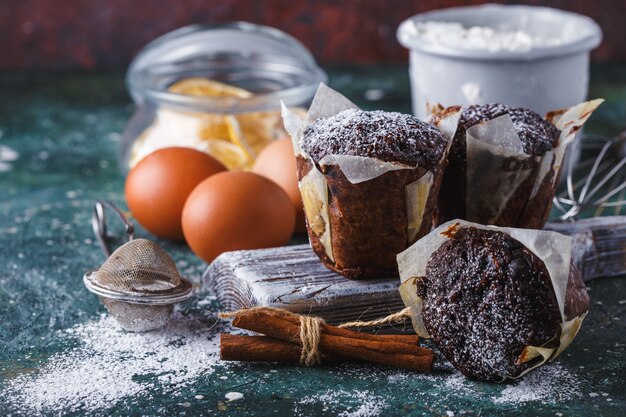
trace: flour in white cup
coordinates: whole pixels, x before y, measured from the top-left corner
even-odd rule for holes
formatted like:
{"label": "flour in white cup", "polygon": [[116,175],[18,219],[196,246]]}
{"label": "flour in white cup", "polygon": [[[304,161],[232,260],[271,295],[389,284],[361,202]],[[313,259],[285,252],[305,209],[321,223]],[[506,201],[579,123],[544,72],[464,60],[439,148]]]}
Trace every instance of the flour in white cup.
{"label": "flour in white cup", "polygon": [[466,27],[462,23],[456,22],[430,21],[413,21],[412,24],[406,26],[403,36],[411,37],[440,46],[465,50],[480,50],[492,52],[498,52],[503,51],[523,53],[538,48],[553,47],[569,43],[576,40],[580,35],[572,30],[565,30],[558,36],[549,36],[534,34],[524,30],[505,27],[477,26]]}

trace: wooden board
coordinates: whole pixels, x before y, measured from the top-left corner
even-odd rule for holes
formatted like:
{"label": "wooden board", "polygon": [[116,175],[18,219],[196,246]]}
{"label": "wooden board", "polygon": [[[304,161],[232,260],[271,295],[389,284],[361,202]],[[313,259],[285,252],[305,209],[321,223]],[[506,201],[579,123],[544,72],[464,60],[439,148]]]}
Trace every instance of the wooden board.
{"label": "wooden board", "polygon": [[[300,313],[309,313],[322,317],[332,324],[355,320],[368,320],[382,317],[390,313],[400,311],[404,306],[397,290],[399,283],[399,278],[359,281],[349,280],[325,268],[307,244],[267,249],[228,252],[221,255],[209,266],[203,277],[203,284],[216,295],[226,311],[255,306],[269,306],[283,308]],[[549,224],[545,228],[572,235],[574,239],[574,258],[586,280],[607,276],[626,274],[626,215],[588,219],[573,223]]]}
{"label": "wooden board", "polygon": [[548,223],[544,228],[572,236],[573,240],[572,258],[578,267],[585,281],[598,278],[626,275],[626,216],[608,216],[590,218],[568,223]]}
{"label": "wooden board", "polygon": [[401,310],[404,306],[398,292],[399,278],[362,281],[352,281],[325,268],[308,244],[266,249],[228,252],[221,255],[210,265],[203,277],[203,283],[215,294],[225,310],[229,311],[247,307],[260,306],[268,306],[284,308],[295,312],[319,315],[332,324],[358,319],[368,320]]}

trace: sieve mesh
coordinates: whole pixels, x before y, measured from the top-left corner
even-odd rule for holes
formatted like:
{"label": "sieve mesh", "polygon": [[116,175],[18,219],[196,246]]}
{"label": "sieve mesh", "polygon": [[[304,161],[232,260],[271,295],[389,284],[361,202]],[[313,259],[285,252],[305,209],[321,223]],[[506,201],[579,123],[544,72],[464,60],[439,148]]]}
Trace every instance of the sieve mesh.
{"label": "sieve mesh", "polygon": [[119,247],[107,260],[97,272],[93,278],[95,284],[106,289],[118,292],[132,294],[162,294],[167,293],[182,285],[182,280],[172,258],[154,242],[144,239],[134,239]]}

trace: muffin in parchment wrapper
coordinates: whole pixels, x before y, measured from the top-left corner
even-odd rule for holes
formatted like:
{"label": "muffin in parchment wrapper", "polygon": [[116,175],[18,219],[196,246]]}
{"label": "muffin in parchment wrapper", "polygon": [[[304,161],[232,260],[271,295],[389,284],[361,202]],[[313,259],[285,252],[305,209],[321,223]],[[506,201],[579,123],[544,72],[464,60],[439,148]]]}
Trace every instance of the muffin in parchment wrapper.
{"label": "muffin in parchment wrapper", "polygon": [[[446,161],[450,140],[454,135],[460,108],[450,110],[439,118],[436,128],[409,115],[380,112],[364,112],[339,93],[321,83],[306,117],[283,106],[284,124],[292,139],[297,159],[299,184],[304,207],[311,246],[326,267],[352,279],[398,277],[396,255],[430,230],[438,191]],[[354,132],[344,125],[336,127],[343,131],[341,138],[331,138],[338,147],[349,146],[353,154],[327,152],[323,157],[314,157],[303,149],[302,142],[316,125],[344,115],[348,124],[354,119]],[[385,141],[395,137],[396,130],[388,118],[404,122],[408,120],[411,128],[425,129],[432,141],[425,140],[420,136],[407,141],[422,149],[423,154],[412,148],[405,152],[419,163],[410,164],[397,161],[385,154],[375,155],[377,149],[385,148]],[[364,133],[362,129],[375,129],[372,120],[377,120],[389,127],[388,136],[377,139]],[[366,153],[358,140],[374,140]]]}
{"label": "muffin in parchment wrapper", "polygon": [[[603,100],[598,99],[582,103],[567,109],[548,113],[544,119],[529,110],[493,104],[471,106],[464,109],[460,119],[460,124],[451,150],[438,201],[438,224],[458,217],[481,224],[538,229],[543,227],[548,218],[566,150],[582,126]],[[483,120],[477,119],[477,124],[462,127],[466,112],[483,112]],[[444,109],[440,106],[435,106],[429,120],[437,121],[439,112]],[[553,141],[543,136],[550,133],[556,134]],[[495,117],[487,117],[484,113],[492,113]],[[462,133],[465,128],[464,147]]]}
{"label": "muffin in parchment wrapper", "polygon": [[572,238],[549,231],[487,226],[456,219],[443,224],[397,256],[401,280],[400,293],[406,306],[410,307],[413,326],[418,335],[432,339],[446,358],[467,377],[494,382],[517,378],[555,358],[571,343],[580,328],[589,308],[589,298],[581,276],[571,260]]}

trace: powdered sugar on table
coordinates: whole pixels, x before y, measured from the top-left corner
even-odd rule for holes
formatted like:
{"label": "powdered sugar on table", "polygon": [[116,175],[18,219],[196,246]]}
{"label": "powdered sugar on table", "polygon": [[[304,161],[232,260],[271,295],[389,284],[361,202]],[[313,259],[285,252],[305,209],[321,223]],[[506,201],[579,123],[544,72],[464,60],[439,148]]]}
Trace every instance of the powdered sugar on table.
{"label": "powdered sugar on table", "polygon": [[119,401],[150,391],[160,390],[174,396],[184,387],[194,382],[198,376],[212,373],[219,360],[217,334],[207,326],[194,319],[176,317],[162,332],[130,333],[121,329],[111,317],[101,316],[99,320],[81,324],[60,333],[59,338],[78,338],[79,345],[54,356],[35,373],[22,375],[11,380],[0,396],[8,399],[12,406],[27,411],[64,410],[68,411],[87,410],[103,410],[113,406]]}
{"label": "powdered sugar on table", "polygon": [[[204,376],[211,375],[222,384],[230,379],[222,371],[233,372],[241,365],[219,361],[219,330],[206,323],[176,313],[169,326],[159,331],[140,334],[124,332],[111,317],[103,315],[97,319],[60,332],[57,336],[60,340],[75,341],[77,346],[54,355],[35,372],[22,374],[11,379],[0,390],[0,398],[18,415],[35,415],[62,410],[87,415],[103,413],[119,404],[143,397],[180,397],[180,407],[191,407],[189,401],[206,399],[201,395],[189,396],[184,389],[193,387]],[[293,414],[301,416],[311,415],[310,411],[320,409],[336,415],[357,417],[384,415],[393,402],[405,397],[407,390],[425,383],[437,392],[427,391],[419,400],[433,409],[454,410],[455,415],[465,414],[455,405],[461,397],[472,402],[485,397],[484,384],[466,379],[449,364],[439,362],[432,375],[359,364],[344,364],[320,370],[332,378],[348,381],[355,385],[354,389],[341,388],[302,395],[299,388],[286,383],[282,389],[285,397],[293,398]],[[520,380],[500,385],[488,384],[499,389],[491,398],[492,402],[503,406],[524,403],[554,404],[583,396],[579,377],[557,362],[539,369]],[[271,378],[279,372],[297,379],[303,376],[303,369],[287,367],[277,371],[261,366],[257,373],[254,366],[244,366],[250,377]],[[249,395],[226,391],[219,396],[227,403],[245,401]],[[394,395],[382,398],[369,388],[374,385],[389,386]]]}

